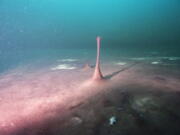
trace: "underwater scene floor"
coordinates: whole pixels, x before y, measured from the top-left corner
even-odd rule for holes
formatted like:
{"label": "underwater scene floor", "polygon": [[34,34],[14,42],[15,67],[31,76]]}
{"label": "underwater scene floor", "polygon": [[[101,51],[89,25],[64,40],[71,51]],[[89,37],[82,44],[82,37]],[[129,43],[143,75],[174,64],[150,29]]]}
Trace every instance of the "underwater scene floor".
{"label": "underwater scene floor", "polygon": [[0,135],[179,135],[180,133],[180,74],[180,57],[139,57],[137,58],[124,58],[113,61],[102,62],[101,66],[104,77],[104,81],[92,81],[91,79],[94,69],[94,64],[85,62],[78,59],[69,58],[67,59],[60,59],[53,63],[43,64],[32,63],[9,70],[0,74]]}

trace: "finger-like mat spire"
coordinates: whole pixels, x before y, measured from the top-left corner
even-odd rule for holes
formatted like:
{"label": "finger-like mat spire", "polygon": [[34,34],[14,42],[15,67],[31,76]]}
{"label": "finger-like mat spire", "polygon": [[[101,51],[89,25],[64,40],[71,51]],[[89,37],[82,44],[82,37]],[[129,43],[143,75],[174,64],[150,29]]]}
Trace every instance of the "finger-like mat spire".
{"label": "finger-like mat spire", "polygon": [[93,76],[93,80],[102,80],[103,78],[103,76],[100,69],[100,44],[101,38],[99,36],[96,38],[97,42],[97,54],[96,63],[95,70]]}

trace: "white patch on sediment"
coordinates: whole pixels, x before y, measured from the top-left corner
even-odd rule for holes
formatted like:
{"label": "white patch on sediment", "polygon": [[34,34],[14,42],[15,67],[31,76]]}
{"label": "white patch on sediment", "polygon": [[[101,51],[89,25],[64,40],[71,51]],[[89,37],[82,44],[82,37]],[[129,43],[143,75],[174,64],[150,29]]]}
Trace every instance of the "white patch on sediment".
{"label": "white patch on sediment", "polygon": [[140,57],[128,58],[131,60],[141,61],[148,60],[159,60],[166,59],[171,61],[180,60],[180,57],[163,57],[159,56],[161,57]]}
{"label": "white patch on sediment", "polygon": [[76,59],[62,59],[57,61],[61,62],[74,62],[79,60]]}
{"label": "white patch on sediment", "polygon": [[164,59],[173,60],[171,61],[176,60],[180,60],[180,57],[156,57],[155,58]]}
{"label": "white patch on sediment", "polygon": [[55,67],[51,68],[51,70],[63,70],[61,69],[69,70],[76,69],[76,67],[72,66],[69,64],[63,64],[59,65]]}
{"label": "white patch on sediment", "polygon": [[168,59],[173,61],[174,60],[180,60],[180,57],[169,57]]}
{"label": "white patch on sediment", "polygon": [[140,61],[143,60],[147,60],[149,58],[142,57],[138,57],[136,58],[129,58],[132,60],[136,60]]}
{"label": "white patch on sediment", "polygon": [[109,125],[114,125],[116,122],[117,121],[115,116],[113,116],[109,118]]}
{"label": "white patch on sediment", "polygon": [[152,62],[150,63],[155,65],[160,63],[157,61],[153,61],[155,62]]}
{"label": "white patch on sediment", "polygon": [[115,65],[121,65],[122,66],[128,64],[125,62],[116,62]]}

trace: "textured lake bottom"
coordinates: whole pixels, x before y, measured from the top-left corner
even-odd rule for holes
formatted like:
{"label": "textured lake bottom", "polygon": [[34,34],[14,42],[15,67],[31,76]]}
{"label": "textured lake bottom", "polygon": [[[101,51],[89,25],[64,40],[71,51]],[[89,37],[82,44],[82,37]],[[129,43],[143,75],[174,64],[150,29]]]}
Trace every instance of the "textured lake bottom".
{"label": "textured lake bottom", "polygon": [[[0,134],[5,135],[55,135],[59,134],[64,135],[117,135],[122,134],[127,135],[131,134],[164,135],[179,135],[180,131],[179,127],[180,121],[180,111],[179,107],[180,103],[180,73],[178,61],[173,63],[170,61],[161,61],[160,64],[152,64],[156,60],[142,61],[123,61],[104,63],[101,65],[105,78],[105,80],[101,82],[95,82],[90,79],[93,73],[94,68],[93,65],[88,68],[83,68],[83,63],[82,65],[75,60],[69,59],[58,64],[42,68],[33,68],[21,67],[7,72],[1,75],[0,80]],[[110,118],[114,118],[114,122],[110,123]]]}

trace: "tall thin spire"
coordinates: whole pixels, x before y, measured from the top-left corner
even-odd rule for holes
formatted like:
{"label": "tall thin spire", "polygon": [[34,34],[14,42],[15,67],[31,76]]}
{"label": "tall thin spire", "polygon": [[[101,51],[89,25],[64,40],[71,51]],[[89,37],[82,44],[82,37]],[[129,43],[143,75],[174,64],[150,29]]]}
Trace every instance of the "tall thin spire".
{"label": "tall thin spire", "polygon": [[96,38],[97,42],[97,54],[96,63],[95,70],[93,76],[93,80],[99,80],[103,79],[103,76],[100,69],[100,44],[101,38],[99,36]]}

